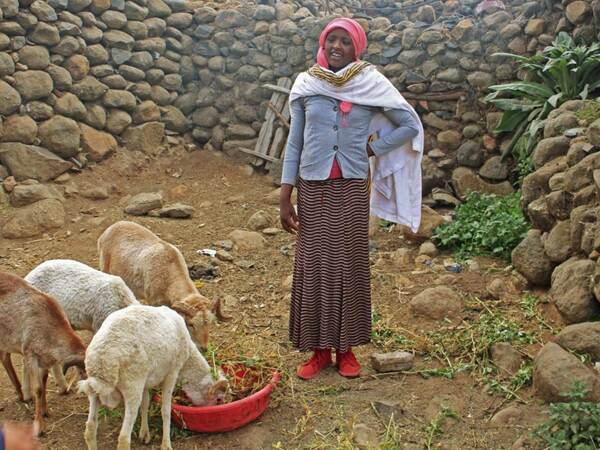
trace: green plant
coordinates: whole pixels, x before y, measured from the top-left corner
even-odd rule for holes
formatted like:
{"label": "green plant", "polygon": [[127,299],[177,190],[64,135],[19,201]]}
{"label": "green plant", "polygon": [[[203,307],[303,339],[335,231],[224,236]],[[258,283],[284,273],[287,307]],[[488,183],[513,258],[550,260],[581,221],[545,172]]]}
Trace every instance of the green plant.
{"label": "green plant", "polygon": [[596,120],[600,118],[600,101],[587,101],[585,107],[575,112],[576,118],[582,121],[584,126],[588,126],[589,125]]}
{"label": "green plant", "polygon": [[442,432],[442,428],[448,418],[452,418],[458,420],[459,418],[456,412],[444,405],[442,405],[440,410],[436,417],[432,419],[425,429],[426,436],[425,445],[426,450],[430,450],[434,448],[434,439],[439,436]]}
{"label": "green plant", "polygon": [[400,347],[404,349],[414,349],[415,346],[415,342],[405,336],[398,330],[393,328],[390,324],[383,320],[382,316],[376,311],[372,309],[372,341],[376,346],[385,348],[396,347]]}
{"label": "green plant", "polygon": [[515,375],[506,383],[496,379],[492,379],[488,380],[487,385],[491,391],[503,395],[508,400],[515,398],[520,398],[517,393],[521,388],[531,385],[533,373],[533,365],[531,361],[525,361],[521,366]]}
{"label": "green plant", "polygon": [[487,306],[484,302],[478,301],[484,310],[477,320],[466,326],[460,326],[454,329],[432,332],[428,333],[428,345],[424,360],[436,359],[444,366],[440,368],[427,368],[417,371],[423,376],[439,376],[452,379],[457,373],[467,370],[474,374],[494,392],[503,395],[506,399],[517,398],[522,400],[517,393],[520,389],[530,384],[532,375],[532,366],[530,361],[524,362],[520,369],[510,381],[503,381],[495,366],[490,360],[490,349],[494,344],[502,342],[510,343],[517,349],[540,340],[534,333],[524,330],[520,324],[507,316],[506,312]]}
{"label": "green plant", "polygon": [[522,186],[525,177],[534,171],[534,167],[531,154],[528,147],[528,138],[523,134],[518,139],[513,148],[512,154],[515,161],[515,165],[512,171],[516,178],[515,186]]}
{"label": "green plant", "polygon": [[520,193],[516,192],[505,196],[498,196],[491,194],[468,193],[465,201],[456,210],[454,220],[450,223],[441,225],[435,229],[432,238],[437,246],[454,250],[456,258],[465,258],[478,255],[489,255],[503,258],[509,261],[511,251],[523,238],[529,227],[520,207]]}
{"label": "green plant", "polygon": [[569,34],[561,31],[550,46],[546,47],[542,52],[530,57],[498,52],[494,55],[508,57],[517,61],[522,69],[528,73],[530,81],[522,81],[490,86],[491,93],[484,100],[494,105],[503,112],[502,118],[495,131],[499,133],[508,132],[514,133],[511,142],[503,154],[503,158],[512,153],[522,137],[525,137],[515,159],[523,158],[523,152],[529,155],[537,143],[549,113],[567,100],[579,98],[584,100],[600,87],[600,43],[594,43],[589,46],[576,44]]}
{"label": "green plant", "polygon": [[549,450],[592,450],[600,448],[600,404],[583,401],[589,392],[582,381],[574,381],[569,392],[561,395],[569,399],[569,402],[551,403],[550,408],[550,419],[536,429],[535,433],[545,444]]}

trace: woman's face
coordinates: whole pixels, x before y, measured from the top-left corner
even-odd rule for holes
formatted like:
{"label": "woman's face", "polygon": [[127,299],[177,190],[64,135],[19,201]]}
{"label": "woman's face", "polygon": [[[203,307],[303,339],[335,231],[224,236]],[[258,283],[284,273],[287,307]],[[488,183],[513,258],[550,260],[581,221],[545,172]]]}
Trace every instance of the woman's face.
{"label": "woman's face", "polygon": [[336,69],[341,69],[355,60],[355,49],[351,38],[347,31],[340,28],[335,28],[326,37],[324,45],[324,51],[330,67]]}

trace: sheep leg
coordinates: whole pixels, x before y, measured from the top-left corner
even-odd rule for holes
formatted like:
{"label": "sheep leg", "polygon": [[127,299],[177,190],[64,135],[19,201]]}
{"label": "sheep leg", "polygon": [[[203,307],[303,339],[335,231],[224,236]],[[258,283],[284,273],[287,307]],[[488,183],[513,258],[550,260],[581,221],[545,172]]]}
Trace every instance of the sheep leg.
{"label": "sheep leg", "polygon": [[123,422],[118,439],[118,443],[117,450],[130,450],[131,446],[131,435],[134,425],[142,400],[143,392],[143,387],[140,391],[139,385],[128,389],[122,389],[121,393],[124,399],[125,406],[125,410]]}
{"label": "sheep leg", "polygon": [[9,378],[16,390],[20,402],[24,402],[23,394],[19,380],[12,364],[10,353],[0,352],[0,358]]}
{"label": "sheep leg", "polygon": [[172,393],[177,381],[177,373],[166,377],[161,386],[162,394],[162,402],[161,409],[163,432],[161,450],[172,450],[170,438],[171,411]]}
{"label": "sheep leg", "polygon": [[44,370],[41,370],[42,377],[41,378],[42,386],[41,409],[42,414],[44,417],[48,417],[47,399],[46,392],[48,376],[48,370],[46,369],[42,369]]}
{"label": "sheep leg", "polygon": [[89,409],[88,418],[86,422],[85,432],[84,436],[86,444],[87,444],[88,450],[97,450],[97,439],[98,417],[99,403],[98,396],[94,394],[88,396],[89,400]]}
{"label": "sheep leg", "polygon": [[149,408],[150,398],[149,390],[145,388],[142,399],[141,408],[141,422],[139,434],[139,439],[145,444],[149,444],[151,440],[151,435],[149,430],[148,421],[148,412]]}
{"label": "sheep leg", "polygon": [[31,383],[30,385],[31,375],[29,365],[26,358],[23,358],[22,385],[22,393],[24,402],[30,402],[32,399]]}
{"label": "sheep leg", "polygon": [[103,252],[100,248],[99,250],[99,266],[101,271],[107,273],[109,273],[110,267],[109,268],[110,257]]}
{"label": "sheep leg", "polygon": [[25,364],[28,364],[29,368],[30,384],[31,385],[34,398],[35,409],[34,418],[34,430],[37,435],[42,435],[45,431],[45,425],[43,417],[43,402],[42,397],[44,397],[45,392],[42,392],[44,386],[42,372],[37,359],[34,355],[25,355]]}
{"label": "sheep leg", "polygon": [[57,365],[52,366],[51,371],[56,383],[59,388],[59,392],[61,395],[65,395],[70,391],[68,386],[60,364],[55,364]]}

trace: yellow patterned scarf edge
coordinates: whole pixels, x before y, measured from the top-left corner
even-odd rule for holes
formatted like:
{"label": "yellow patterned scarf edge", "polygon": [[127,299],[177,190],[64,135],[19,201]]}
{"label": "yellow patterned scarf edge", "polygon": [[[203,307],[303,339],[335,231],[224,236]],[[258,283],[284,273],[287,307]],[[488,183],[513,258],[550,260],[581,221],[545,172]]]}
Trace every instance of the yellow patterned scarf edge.
{"label": "yellow patterned scarf edge", "polygon": [[342,86],[359,74],[362,70],[371,65],[369,62],[363,61],[361,63],[355,64],[341,75],[337,75],[329,71],[326,71],[317,64],[311,67],[308,71],[310,75],[323,80],[334,86],[338,87]]}

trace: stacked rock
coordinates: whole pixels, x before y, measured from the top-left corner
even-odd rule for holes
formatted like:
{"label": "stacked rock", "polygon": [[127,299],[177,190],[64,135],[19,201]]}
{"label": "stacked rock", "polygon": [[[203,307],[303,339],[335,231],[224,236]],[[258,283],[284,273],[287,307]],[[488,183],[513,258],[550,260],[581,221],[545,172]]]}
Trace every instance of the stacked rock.
{"label": "stacked rock", "polygon": [[590,320],[600,312],[600,267],[596,263],[600,254],[600,151],[600,102],[575,100],[567,102],[551,113],[544,129],[544,138],[539,142],[532,155],[535,171],[524,179],[522,191],[522,205],[534,227],[513,252],[513,264],[532,284],[544,286],[551,285],[551,295],[559,311],[567,323],[574,323]]}
{"label": "stacked rock", "polygon": [[176,133],[185,133],[190,123],[174,104],[183,92],[182,59],[191,60],[192,39],[180,32],[192,22],[193,15],[189,13],[185,2],[154,0],[20,0],[0,0],[2,15],[0,23],[0,114],[4,118],[0,133],[0,162],[17,180],[34,179],[46,181],[56,177],[74,165],[82,167],[89,161],[99,161],[116,150],[119,140],[131,149],[153,152],[160,146],[166,129]]}
{"label": "stacked rock", "polygon": [[[272,92],[262,86],[296,74],[313,64],[320,31],[332,16],[322,17],[323,6],[315,0],[205,3],[194,9],[183,0],[0,0],[0,113],[8,124],[0,139],[17,145],[2,145],[0,153],[16,152],[24,158],[9,158],[14,166],[16,160],[51,161],[55,171],[45,175],[49,180],[70,164],[84,165],[87,160],[98,161],[115,150],[119,141],[132,150],[152,152],[161,145],[165,132],[189,133],[200,146],[210,142],[213,148],[236,153],[235,146],[254,147]],[[568,30],[587,40],[597,15],[591,2],[578,0],[555,5],[551,2],[521,1],[503,2],[449,1],[426,5],[419,1],[396,2],[385,0],[371,0],[364,2],[331,2],[331,14],[355,14],[368,33],[369,46],[363,58],[375,64],[416,105],[426,127],[426,154],[423,161],[423,192],[451,183],[458,198],[470,190],[503,194],[512,191],[509,168],[499,157],[510,138],[498,139],[492,132],[501,114],[487,110],[481,100],[490,85],[515,80],[519,75],[513,60],[495,55],[497,51],[530,54],[551,43],[557,31]],[[21,173],[2,156],[2,172]],[[33,170],[24,176],[41,179]]]}

